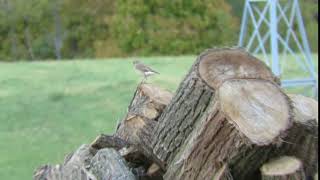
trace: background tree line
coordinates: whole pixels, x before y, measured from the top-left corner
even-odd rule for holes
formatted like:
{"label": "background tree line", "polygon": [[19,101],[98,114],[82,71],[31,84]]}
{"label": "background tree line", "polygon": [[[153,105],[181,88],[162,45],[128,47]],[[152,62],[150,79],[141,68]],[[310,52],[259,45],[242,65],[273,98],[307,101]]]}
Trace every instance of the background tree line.
{"label": "background tree line", "polygon": [[[92,57],[96,58],[118,56],[167,55],[195,54],[211,46],[235,45],[239,34],[239,27],[244,1],[232,0],[174,0],[93,0],[89,1],[85,0],[0,0],[0,61],[29,60],[84,58]],[[309,38],[313,51],[318,51],[318,16],[318,1],[312,0],[300,1]]]}

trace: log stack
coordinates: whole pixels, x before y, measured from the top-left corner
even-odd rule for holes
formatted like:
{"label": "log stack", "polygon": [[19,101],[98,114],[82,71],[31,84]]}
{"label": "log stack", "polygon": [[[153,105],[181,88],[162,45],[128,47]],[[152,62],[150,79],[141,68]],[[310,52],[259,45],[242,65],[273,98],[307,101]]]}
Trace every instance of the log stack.
{"label": "log stack", "polygon": [[[211,49],[204,52],[199,56],[174,94],[154,85],[148,84],[139,84],[131,102],[128,108],[128,112],[118,125],[116,133],[112,135],[100,135],[91,144],[87,145],[89,154],[86,155],[86,161],[80,161],[76,167],[84,176],[99,179],[128,179],[203,180],[227,180],[231,179],[242,180],[275,178],[265,171],[266,167],[274,166],[279,162],[266,164],[277,158],[291,156],[298,159],[299,168],[293,169],[291,173],[298,173],[307,178],[313,178],[318,171],[318,113],[317,109],[318,103],[312,99],[296,95],[288,95],[281,89],[279,81],[265,64],[241,49],[223,48],[225,49]],[[34,179],[52,179],[54,173],[58,177],[66,171],[67,165],[60,165],[58,169],[52,166],[48,165],[38,169],[35,173]]]}

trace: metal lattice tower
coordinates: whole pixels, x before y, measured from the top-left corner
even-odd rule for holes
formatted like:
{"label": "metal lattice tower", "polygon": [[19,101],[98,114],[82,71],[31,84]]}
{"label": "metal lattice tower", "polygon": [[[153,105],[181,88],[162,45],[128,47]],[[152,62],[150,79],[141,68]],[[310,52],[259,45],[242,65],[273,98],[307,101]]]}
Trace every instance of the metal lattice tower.
{"label": "metal lattice tower", "polygon": [[[294,66],[304,73],[291,79],[286,79],[282,80],[282,87],[294,87],[298,86],[303,87],[312,87],[314,91],[314,96],[317,97],[318,85],[317,74],[312,59],[311,52],[308,41],[298,0],[246,0],[243,15],[239,42],[239,46],[246,48],[250,53],[262,55],[264,60],[271,68],[274,74],[279,77],[286,77],[290,72],[290,68]],[[292,73],[289,77],[293,77]]]}

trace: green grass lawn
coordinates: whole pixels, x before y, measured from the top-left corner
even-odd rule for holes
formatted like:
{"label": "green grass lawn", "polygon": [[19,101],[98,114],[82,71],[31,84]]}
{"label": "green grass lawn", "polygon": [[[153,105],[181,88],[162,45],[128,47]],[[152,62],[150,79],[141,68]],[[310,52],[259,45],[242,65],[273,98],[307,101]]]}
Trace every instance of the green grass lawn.
{"label": "green grass lawn", "polygon": [[[134,70],[130,60],[111,59],[107,61],[97,60],[35,62],[0,63],[0,175],[1,179],[19,180],[32,178],[33,170],[41,164],[52,164],[62,162],[65,155],[71,152],[84,143],[90,143],[99,133],[112,133],[118,120],[123,117],[135,89],[141,78]],[[162,74],[155,76],[148,81],[170,90],[174,91],[196,58],[192,56],[185,57],[171,57],[143,58],[141,59]],[[292,66],[288,66],[292,71],[293,75],[300,72]]]}

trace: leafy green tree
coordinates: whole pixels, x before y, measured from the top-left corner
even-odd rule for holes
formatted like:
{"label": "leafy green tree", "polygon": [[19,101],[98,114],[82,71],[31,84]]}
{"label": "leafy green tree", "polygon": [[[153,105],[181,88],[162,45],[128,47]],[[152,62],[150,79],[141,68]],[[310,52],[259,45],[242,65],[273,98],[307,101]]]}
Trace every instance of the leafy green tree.
{"label": "leafy green tree", "polygon": [[[207,48],[214,46],[234,45],[237,43],[240,21],[242,14],[244,0],[173,0],[53,0],[0,0],[0,60],[62,59],[94,57],[142,55],[169,55],[196,54]],[[318,0],[306,0],[300,2],[305,24],[312,49],[318,52]]]}
{"label": "leafy green tree", "polygon": [[201,0],[197,1],[189,0],[178,0],[174,1],[168,0],[154,0],[150,1],[142,0],[119,0],[116,5],[117,11],[113,19],[112,27],[112,32],[117,40],[122,50],[131,54],[145,55],[154,54],[191,54],[198,53],[204,49],[219,45],[232,45],[237,35],[235,32],[237,26],[237,22],[231,15],[231,10],[228,4],[223,0]]}
{"label": "leafy green tree", "polygon": [[46,33],[41,31],[50,27],[46,16],[48,0],[37,1],[39,0],[31,0],[27,2],[23,0],[1,0],[0,5],[3,14],[0,14],[0,22],[4,23],[0,27],[0,32],[2,29],[1,37],[3,37],[3,40],[0,46],[0,57],[8,60],[29,59],[42,58],[41,56],[37,57],[36,51],[34,47],[35,43],[43,40],[42,35]]}
{"label": "leafy green tree", "polygon": [[95,41],[104,39],[109,36],[107,23],[105,22],[105,18],[110,14],[114,13],[113,7],[112,5],[114,1],[110,0],[97,0],[93,1],[81,0],[64,0],[63,6],[61,10],[61,14],[65,30],[65,34],[64,45],[62,49],[63,53],[66,58],[83,57],[93,57],[95,53],[94,45]]}

